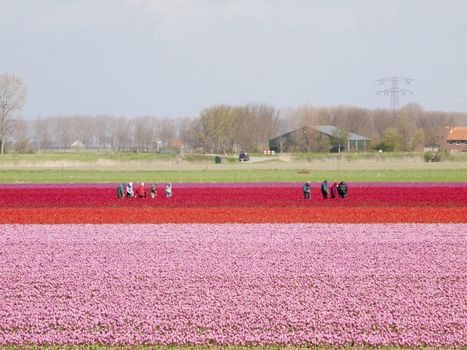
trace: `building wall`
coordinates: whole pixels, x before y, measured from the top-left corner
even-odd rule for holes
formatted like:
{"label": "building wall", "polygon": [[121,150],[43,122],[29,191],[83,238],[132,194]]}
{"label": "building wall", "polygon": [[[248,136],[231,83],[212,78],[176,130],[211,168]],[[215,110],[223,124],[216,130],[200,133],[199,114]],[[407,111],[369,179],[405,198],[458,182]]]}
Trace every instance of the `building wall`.
{"label": "building wall", "polygon": [[467,152],[467,140],[447,140],[446,146],[446,150],[453,152]]}

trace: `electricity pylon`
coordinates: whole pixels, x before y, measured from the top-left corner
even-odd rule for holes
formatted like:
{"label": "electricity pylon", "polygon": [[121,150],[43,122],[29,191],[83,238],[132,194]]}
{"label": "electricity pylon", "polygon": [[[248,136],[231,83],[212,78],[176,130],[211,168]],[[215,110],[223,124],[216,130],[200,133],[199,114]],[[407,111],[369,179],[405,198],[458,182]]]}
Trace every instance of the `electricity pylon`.
{"label": "electricity pylon", "polygon": [[415,79],[394,76],[392,77],[384,78],[375,80],[381,85],[388,81],[391,81],[391,86],[392,87],[377,91],[376,95],[390,95],[391,105],[391,109],[394,111],[399,109],[399,96],[401,95],[405,96],[406,95],[413,95],[414,93],[413,91],[399,87],[399,82],[403,82],[407,85],[409,85],[411,81]]}

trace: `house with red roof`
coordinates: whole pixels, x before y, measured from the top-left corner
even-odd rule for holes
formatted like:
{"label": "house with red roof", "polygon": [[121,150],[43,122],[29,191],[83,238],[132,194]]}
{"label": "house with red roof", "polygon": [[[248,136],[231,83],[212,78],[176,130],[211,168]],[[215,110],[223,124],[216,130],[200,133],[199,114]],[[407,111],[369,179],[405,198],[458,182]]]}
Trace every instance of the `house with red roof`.
{"label": "house with red roof", "polygon": [[467,127],[449,127],[446,138],[446,150],[454,152],[467,152]]}

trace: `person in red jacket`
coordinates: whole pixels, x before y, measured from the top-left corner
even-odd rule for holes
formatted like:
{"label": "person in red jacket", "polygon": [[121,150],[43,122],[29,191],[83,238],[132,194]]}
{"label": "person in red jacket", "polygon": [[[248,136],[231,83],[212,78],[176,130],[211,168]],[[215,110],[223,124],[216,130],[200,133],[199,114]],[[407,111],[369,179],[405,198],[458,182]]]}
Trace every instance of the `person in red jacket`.
{"label": "person in red jacket", "polygon": [[330,191],[331,195],[331,198],[337,198],[338,196],[338,185],[335,181],[332,186]]}
{"label": "person in red jacket", "polygon": [[143,181],[138,188],[136,192],[136,194],[138,198],[145,198],[146,196],[146,190],[144,186],[144,185]]}

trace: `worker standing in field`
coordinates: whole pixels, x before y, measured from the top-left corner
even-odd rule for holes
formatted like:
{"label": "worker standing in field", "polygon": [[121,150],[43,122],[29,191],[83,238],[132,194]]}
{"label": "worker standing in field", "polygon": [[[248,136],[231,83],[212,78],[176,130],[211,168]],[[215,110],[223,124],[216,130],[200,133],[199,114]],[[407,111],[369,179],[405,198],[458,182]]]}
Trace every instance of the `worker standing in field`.
{"label": "worker standing in field", "polygon": [[134,194],[133,185],[131,181],[130,184],[129,182],[126,188],[126,194],[127,198],[133,198],[134,196]]}
{"label": "worker standing in field", "polygon": [[310,199],[311,192],[311,188],[310,181],[307,181],[303,187],[304,199]]}
{"label": "worker standing in field", "polygon": [[340,198],[347,198],[348,188],[347,184],[343,181],[341,181],[338,185],[337,189]]}
{"label": "worker standing in field", "polygon": [[125,189],[125,185],[126,184],[122,183],[118,186],[117,191],[117,198],[119,199],[123,199],[125,195],[124,194]]}
{"label": "worker standing in field", "polygon": [[329,191],[328,187],[327,180],[324,180],[322,184],[321,185],[321,192],[324,199],[327,199],[328,197]]}
{"label": "worker standing in field", "polygon": [[151,198],[155,198],[157,195],[157,183],[155,183],[151,186],[150,190],[150,194]]}
{"label": "worker standing in field", "polygon": [[166,191],[166,196],[167,198],[172,197],[172,185],[171,183],[167,183],[166,186],[165,193]]}
{"label": "worker standing in field", "polygon": [[140,198],[146,198],[146,189],[143,182],[142,182],[138,188],[137,191],[137,197]]}
{"label": "worker standing in field", "polygon": [[330,193],[332,199],[333,197],[333,199],[338,197],[338,193],[337,188],[338,188],[338,184],[336,182],[331,186]]}

